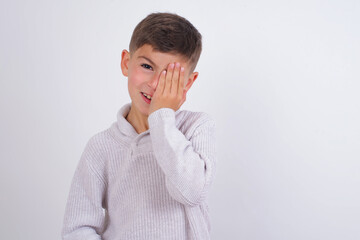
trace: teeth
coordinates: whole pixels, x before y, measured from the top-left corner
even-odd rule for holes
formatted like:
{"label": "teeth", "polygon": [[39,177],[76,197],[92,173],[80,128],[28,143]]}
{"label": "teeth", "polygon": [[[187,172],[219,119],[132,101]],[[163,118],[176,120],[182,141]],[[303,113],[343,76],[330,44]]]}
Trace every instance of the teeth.
{"label": "teeth", "polygon": [[147,95],[144,93],[142,93],[145,97],[151,100],[151,97]]}

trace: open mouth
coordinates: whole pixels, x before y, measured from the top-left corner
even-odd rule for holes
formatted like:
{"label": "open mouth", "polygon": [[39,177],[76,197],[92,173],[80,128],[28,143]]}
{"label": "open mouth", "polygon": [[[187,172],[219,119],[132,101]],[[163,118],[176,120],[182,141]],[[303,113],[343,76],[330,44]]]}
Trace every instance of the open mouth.
{"label": "open mouth", "polygon": [[140,93],[146,98],[151,101],[152,97],[142,92]]}

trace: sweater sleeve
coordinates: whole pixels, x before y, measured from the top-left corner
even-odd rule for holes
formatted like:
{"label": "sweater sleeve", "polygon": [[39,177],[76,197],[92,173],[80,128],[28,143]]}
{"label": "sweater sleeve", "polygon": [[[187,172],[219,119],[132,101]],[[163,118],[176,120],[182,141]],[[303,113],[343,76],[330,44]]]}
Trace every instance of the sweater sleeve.
{"label": "sweater sleeve", "polygon": [[166,185],[169,194],[176,200],[187,206],[195,206],[201,204],[206,197],[215,173],[216,160],[215,123],[213,119],[209,118],[197,126],[189,140],[185,136],[176,126],[175,121],[175,113],[173,109],[169,108],[161,108],[149,115],[148,120],[154,153],[158,163],[165,175]]}
{"label": "sweater sleeve", "polygon": [[102,234],[106,227],[105,220],[104,196],[106,189],[106,185],[100,174],[98,172],[91,164],[91,162],[98,161],[99,163],[100,154],[95,149],[93,141],[90,140],[87,144],[79,162],[72,180],[72,182],[65,211],[62,233],[62,239],[67,240],[100,240]]}

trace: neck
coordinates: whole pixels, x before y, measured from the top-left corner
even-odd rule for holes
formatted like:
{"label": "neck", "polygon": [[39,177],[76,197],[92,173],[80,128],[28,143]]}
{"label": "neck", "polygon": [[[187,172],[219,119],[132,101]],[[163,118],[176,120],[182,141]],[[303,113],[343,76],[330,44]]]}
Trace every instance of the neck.
{"label": "neck", "polygon": [[139,134],[149,129],[148,124],[147,116],[145,116],[139,113],[135,113],[132,107],[129,112],[125,118],[134,128],[138,134]]}

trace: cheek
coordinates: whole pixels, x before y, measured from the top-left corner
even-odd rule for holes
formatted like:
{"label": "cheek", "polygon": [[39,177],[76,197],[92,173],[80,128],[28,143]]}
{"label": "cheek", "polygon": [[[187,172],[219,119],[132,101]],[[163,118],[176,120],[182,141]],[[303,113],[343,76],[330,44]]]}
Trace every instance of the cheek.
{"label": "cheek", "polygon": [[139,68],[133,68],[129,74],[128,80],[134,85],[140,85],[145,82],[146,82],[147,78],[149,78],[148,74],[145,74],[143,70]]}

